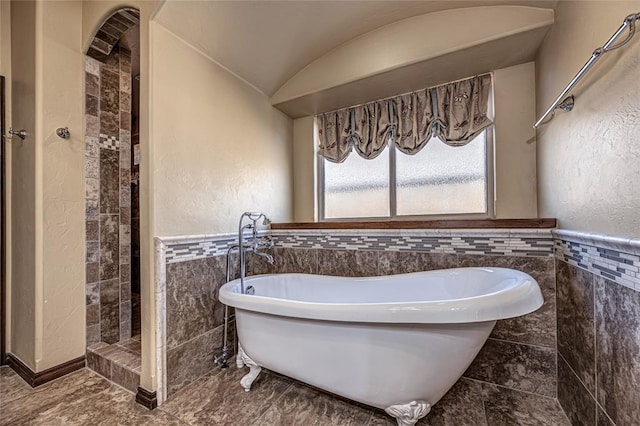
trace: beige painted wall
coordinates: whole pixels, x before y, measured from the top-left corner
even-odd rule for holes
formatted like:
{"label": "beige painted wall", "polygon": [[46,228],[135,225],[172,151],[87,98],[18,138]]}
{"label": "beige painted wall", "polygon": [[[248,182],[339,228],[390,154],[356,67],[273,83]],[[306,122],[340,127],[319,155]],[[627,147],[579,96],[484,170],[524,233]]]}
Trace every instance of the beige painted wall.
{"label": "beige painted wall", "polygon": [[[598,64],[575,90],[576,102],[574,110],[569,113],[558,111],[554,120],[538,129],[538,167],[539,211],[542,216],[558,217],[560,228],[640,238],[640,39],[637,35],[629,45],[603,57]],[[594,49],[604,44],[622,23],[624,17],[640,10],[640,1],[626,2],[605,1],[597,2],[563,2],[558,4],[556,22],[537,57],[537,111],[539,117],[590,56]]]}
{"label": "beige painted wall", "polygon": [[[535,67],[533,62],[494,71],[495,132],[494,137],[495,199],[495,212],[497,218],[537,218],[535,133],[532,127],[535,114]],[[313,121],[312,116],[294,120],[294,194],[295,220],[301,222],[314,221],[315,187],[315,151],[313,137]]]}
{"label": "beige painted wall", "polygon": [[[11,283],[11,249],[9,245],[11,241],[11,226],[12,221],[11,214],[11,148],[10,144],[0,137],[0,143],[5,143],[5,156],[4,160],[5,174],[5,191],[6,197],[5,216],[6,224],[5,235],[0,237],[5,239],[7,244],[6,253],[6,261],[5,270],[0,272],[4,274],[7,285],[6,288],[6,296],[5,317],[0,321],[5,329],[6,336],[5,347],[7,352],[11,352],[11,298],[12,300],[10,281]],[[11,3],[8,1],[0,1],[0,75],[5,76],[5,113],[6,125],[10,126],[12,121],[11,108],[12,79],[11,76]]]}
{"label": "beige painted wall", "polygon": [[[37,111],[41,123],[40,136],[36,142],[42,147],[41,164],[37,164],[37,177],[41,179],[42,195],[38,194],[42,204],[41,217],[36,218],[36,223],[42,226],[42,341],[41,352],[36,359],[38,372],[85,354],[85,332],[84,319],[85,285],[84,256],[85,248],[83,227],[85,218],[83,117],[84,59],[81,42],[82,16],[82,3],[78,1],[43,1],[41,5],[42,11],[42,29],[41,50],[38,55],[42,64],[38,84],[42,87],[38,91],[41,101]],[[59,138],[55,132],[56,128],[69,126],[71,138],[67,140]]]}
{"label": "beige painted wall", "polygon": [[494,71],[494,95],[495,117],[494,135],[495,163],[495,218],[537,218],[536,163],[536,153],[535,132],[532,127],[535,117],[535,63],[528,63]]}
{"label": "beige painted wall", "polygon": [[[321,91],[447,54],[456,51],[465,49],[518,33],[549,26],[554,22],[554,10],[519,6],[481,6],[477,7],[447,10],[411,17],[379,28],[347,42],[330,51],[312,62],[287,81],[272,97],[272,102],[276,104],[309,94]],[[459,74],[459,69],[450,69],[450,74]],[[498,56],[485,51],[485,57]],[[457,63],[457,67],[466,67],[469,65]],[[464,30],[451,30],[457,27]]]}
{"label": "beige painted wall", "polygon": [[[41,371],[84,354],[84,266],[81,260],[84,255],[84,174],[83,109],[83,64],[80,46],[81,24],[81,2],[12,2],[12,31],[13,111],[12,126],[26,129],[29,135],[25,141],[12,140],[12,230],[11,249],[12,255],[11,299],[12,315],[11,352],[36,372]],[[72,135],[70,140],[64,141],[55,136],[55,128],[68,125]]]}
{"label": "beige painted wall", "polygon": [[267,97],[255,90],[179,39],[159,24],[153,22],[153,38],[151,47],[153,108],[151,114],[153,137],[152,179],[155,186],[153,205],[155,213],[154,235],[165,236],[229,232],[237,232],[237,221],[243,211],[264,211],[276,222],[292,220],[292,187],[291,162],[292,120],[271,106]]}
{"label": "beige painted wall", "polygon": [[317,185],[315,178],[317,165],[316,148],[314,140],[314,117],[303,117],[293,121],[293,186],[294,222],[312,222],[317,220],[317,213],[314,207],[316,203]]}
{"label": "beige painted wall", "polygon": [[36,3],[24,1],[11,3],[12,79],[12,126],[16,129],[26,129],[30,134],[26,140],[14,139],[9,143],[12,157],[12,221],[9,225],[12,230],[12,239],[8,249],[13,253],[20,253],[20,256],[12,256],[11,299],[12,320],[11,325],[11,352],[32,369],[36,370],[36,264],[36,217],[35,213],[36,189],[35,164],[37,140],[36,123]]}

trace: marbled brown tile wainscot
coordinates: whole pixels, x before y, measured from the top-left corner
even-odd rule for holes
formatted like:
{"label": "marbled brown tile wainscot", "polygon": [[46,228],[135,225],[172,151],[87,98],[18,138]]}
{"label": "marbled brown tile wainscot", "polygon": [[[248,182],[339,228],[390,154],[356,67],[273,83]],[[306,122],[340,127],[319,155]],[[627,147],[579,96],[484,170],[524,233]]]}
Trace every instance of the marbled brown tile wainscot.
{"label": "marbled brown tile wainscot", "polygon": [[323,275],[327,275],[349,277],[357,277],[376,276],[378,269],[378,252],[374,251],[356,250],[333,250],[319,249],[317,253],[318,259],[318,274]]}
{"label": "marbled brown tile wainscot", "polygon": [[596,426],[596,402],[569,366],[560,353],[558,356],[558,400],[573,425],[588,426]]}
{"label": "marbled brown tile wainscot", "polygon": [[539,347],[497,340],[489,338],[478,355],[464,374],[464,376],[470,378],[544,396],[556,397],[556,351],[552,348]]}
{"label": "marbled brown tile wainscot", "polygon": [[279,273],[299,273],[316,274],[318,269],[318,251],[314,249],[289,249],[275,248],[274,253],[277,268]]}
{"label": "marbled brown tile wainscot", "polygon": [[640,292],[620,285],[601,277],[595,277],[596,297],[597,396],[598,402],[617,426],[625,426],[638,425],[640,421]]}
{"label": "marbled brown tile wainscot", "polygon": [[492,333],[491,337],[503,340],[540,346],[555,348],[556,342],[556,283],[554,267],[554,259],[550,257],[481,256],[473,255],[458,255],[459,267],[503,267],[521,271],[530,275],[538,282],[542,292],[544,300],[543,306],[528,315],[498,321]]}
{"label": "marbled brown tile wainscot", "polygon": [[167,301],[166,305],[167,325],[167,348],[171,349],[207,332],[222,323],[223,308],[221,303],[217,301],[217,288],[225,281],[225,256],[215,257],[176,263],[167,265]]}
{"label": "marbled brown tile wainscot", "polygon": [[595,380],[594,303],[593,274],[561,261],[557,260],[557,305],[558,351],[591,393],[595,395]]}
{"label": "marbled brown tile wainscot", "polygon": [[541,425],[570,426],[570,422],[564,414],[556,399],[514,390],[488,384],[483,384],[483,392],[484,408],[486,412],[487,425],[494,426],[537,426]]}
{"label": "marbled brown tile wainscot", "polygon": [[200,335],[176,347],[167,350],[166,372],[167,384],[167,394],[170,396],[180,389],[192,383],[216,367],[213,361],[214,355],[218,352],[221,347],[223,331],[223,327],[220,326],[215,329]]}
{"label": "marbled brown tile wainscot", "polygon": [[120,337],[120,332],[119,327],[120,323],[119,302],[119,281],[118,278],[100,282],[100,312],[101,334],[102,341],[109,343],[114,343],[118,341]]}
{"label": "marbled brown tile wainscot", "polygon": [[415,272],[454,268],[458,266],[458,260],[455,254],[430,253],[398,251],[381,251],[379,254],[379,261],[378,270],[376,275],[390,275]]}

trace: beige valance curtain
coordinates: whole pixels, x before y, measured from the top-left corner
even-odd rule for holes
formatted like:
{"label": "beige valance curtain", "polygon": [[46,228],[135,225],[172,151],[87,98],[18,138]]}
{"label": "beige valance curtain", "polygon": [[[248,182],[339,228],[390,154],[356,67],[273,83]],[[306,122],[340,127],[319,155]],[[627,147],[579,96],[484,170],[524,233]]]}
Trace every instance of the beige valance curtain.
{"label": "beige valance curtain", "polygon": [[434,135],[447,144],[453,146],[462,146],[474,139],[482,131],[493,123],[487,116],[489,95],[491,90],[491,76],[487,74],[433,88],[421,90],[407,94],[358,106],[318,115],[317,119],[319,138],[319,153],[330,161],[338,163],[343,162],[354,148],[359,155],[366,159],[373,159],[383,151],[389,141],[393,141],[398,149],[406,154],[413,155],[420,151]]}

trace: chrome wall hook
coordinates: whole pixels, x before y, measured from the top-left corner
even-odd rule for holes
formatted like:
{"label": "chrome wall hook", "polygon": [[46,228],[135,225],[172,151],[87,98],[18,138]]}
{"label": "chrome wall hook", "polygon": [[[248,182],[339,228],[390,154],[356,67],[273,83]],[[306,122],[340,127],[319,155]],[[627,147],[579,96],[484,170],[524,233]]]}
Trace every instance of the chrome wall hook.
{"label": "chrome wall hook", "polygon": [[27,134],[25,130],[23,129],[19,131],[15,131],[11,126],[8,131],[7,138],[9,139],[13,139],[14,136],[17,136],[23,140],[26,138]]}
{"label": "chrome wall hook", "polygon": [[63,128],[58,128],[56,131],[57,136],[58,136],[63,139],[69,139],[70,137],[70,132],[67,126]]}

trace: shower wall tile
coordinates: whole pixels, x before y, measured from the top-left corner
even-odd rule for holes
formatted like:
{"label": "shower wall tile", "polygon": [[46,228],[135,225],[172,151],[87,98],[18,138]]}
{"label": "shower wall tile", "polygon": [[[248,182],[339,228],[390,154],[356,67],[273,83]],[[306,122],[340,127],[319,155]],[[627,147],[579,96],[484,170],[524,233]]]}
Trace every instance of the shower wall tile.
{"label": "shower wall tile", "polygon": [[99,78],[97,74],[92,74],[86,71],[85,76],[85,93],[88,95],[93,96],[97,98],[100,94]]}
{"label": "shower wall tile", "polygon": [[103,67],[100,76],[100,111],[104,113],[108,113],[112,115],[120,115],[119,105],[120,107],[119,94],[119,76],[117,72],[113,72]]}
{"label": "shower wall tile", "polygon": [[498,321],[491,336],[498,339],[552,348],[556,346],[556,285],[554,259],[550,257],[479,256],[472,255],[458,255],[459,267],[503,267],[518,270],[529,274],[539,283],[544,299],[543,306],[530,314],[514,318]]}
{"label": "shower wall tile", "polygon": [[86,220],[99,220],[100,211],[99,206],[99,199],[98,198],[94,199],[86,199],[85,214]]}
{"label": "shower wall tile", "polygon": [[87,94],[85,100],[85,114],[98,117],[99,115],[99,101],[97,97],[93,96]]}
{"label": "shower wall tile", "polygon": [[100,282],[100,311],[101,337],[102,341],[108,343],[116,343],[120,337],[120,332],[119,327],[120,323],[119,302],[119,279],[113,279]]}
{"label": "shower wall tile", "polygon": [[318,274],[323,275],[327,275],[351,277],[357,277],[370,276],[378,270],[378,253],[374,251],[354,250],[318,250]]}
{"label": "shower wall tile", "polygon": [[99,239],[99,221],[86,221],[85,232],[86,241],[98,241]]}
{"label": "shower wall tile", "polygon": [[100,70],[100,62],[95,59],[88,56],[85,56],[85,69],[86,73],[97,76],[99,76]]}
{"label": "shower wall tile", "polygon": [[86,264],[85,277],[86,283],[94,283],[99,281],[99,262],[95,261],[97,262],[91,262]]}
{"label": "shower wall tile", "polygon": [[100,134],[104,134],[108,136],[115,137],[117,138],[119,133],[119,123],[120,115],[119,113],[115,114],[104,111],[100,111]]}
{"label": "shower wall tile", "polygon": [[100,118],[89,115],[85,115],[85,137],[90,138],[98,138],[100,131]]}
{"label": "shower wall tile", "polygon": [[99,242],[95,241],[97,242],[86,242],[86,256],[87,262],[98,262],[100,258],[100,247]]}
{"label": "shower wall tile", "polygon": [[125,264],[121,263],[120,266],[120,280],[123,285],[124,285],[125,281],[127,284],[130,280],[130,268],[129,264]]}
{"label": "shower wall tile", "polygon": [[125,286],[122,282],[121,284],[120,291],[121,291],[120,296],[120,300],[123,301],[130,301],[131,299],[131,287],[130,283],[126,283],[126,285]]}
{"label": "shower wall tile", "polygon": [[120,303],[120,322],[130,322],[131,320],[131,301],[127,301],[123,303]]}
{"label": "shower wall tile", "polygon": [[100,213],[118,214],[120,207],[119,180],[120,173],[118,163],[118,152],[107,149],[100,149]]}
{"label": "shower wall tile", "polygon": [[573,372],[562,356],[558,355],[558,399],[566,414],[573,425],[592,426],[596,426],[596,405],[595,401],[588,391]]}
{"label": "shower wall tile", "polygon": [[120,114],[120,128],[123,129],[127,130],[131,130],[131,112],[127,111],[122,111]]}
{"label": "shower wall tile", "polygon": [[131,208],[129,207],[121,207],[120,210],[120,224],[123,225],[130,225],[131,221]]}
{"label": "shower wall tile", "polygon": [[[85,135],[85,156],[88,158],[99,158],[99,131],[97,131],[95,136],[91,136]],[[95,176],[98,177],[100,176]]]}
{"label": "shower wall tile", "polygon": [[595,325],[594,312],[595,302],[594,297],[593,274],[570,265],[565,262],[557,261],[557,282],[558,292],[557,317],[558,337],[557,346],[559,352],[591,393],[595,395]]}
{"label": "shower wall tile", "polygon": [[99,179],[100,175],[99,166],[99,158],[93,157],[85,157],[85,177],[88,178]]}
{"label": "shower wall tile", "polygon": [[106,280],[119,278],[119,224],[118,215],[114,215],[102,214],[100,222],[100,280]]}
{"label": "shower wall tile", "polygon": [[[129,93],[121,92],[120,95],[120,109],[121,113],[127,112],[130,113],[131,111],[131,94]],[[127,129],[130,130],[132,129]]]}
{"label": "shower wall tile", "polygon": [[90,284],[86,284],[86,291],[85,300],[87,306],[100,303],[100,282],[95,282]]}
{"label": "shower wall tile", "polygon": [[458,263],[457,255],[453,254],[428,253],[416,252],[384,251],[379,253],[378,275],[389,275],[441,269],[453,268],[457,267]]}
{"label": "shower wall tile", "polygon": [[89,346],[97,343],[100,342],[100,326],[101,325],[97,324],[95,325],[87,326],[86,329],[86,342],[87,346]]}
{"label": "shower wall tile", "polygon": [[125,93],[130,94],[131,94],[131,81],[132,79],[131,74],[122,72],[120,75],[120,90]]}
{"label": "shower wall tile", "polygon": [[87,200],[99,200],[100,194],[100,182],[98,179],[86,178],[85,181],[85,195]]}
{"label": "shower wall tile", "polygon": [[89,326],[96,325],[100,323],[100,303],[94,303],[86,306],[86,325]]}
{"label": "shower wall tile", "polygon": [[548,397],[556,397],[556,351],[552,348],[539,347],[502,341],[489,338],[474,361],[464,374],[465,377],[505,386],[512,389],[529,392]]}
{"label": "shower wall tile", "polygon": [[596,292],[596,313],[597,387],[597,401],[617,426],[637,424],[640,417],[640,292],[615,283],[602,277],[594,276]]}

